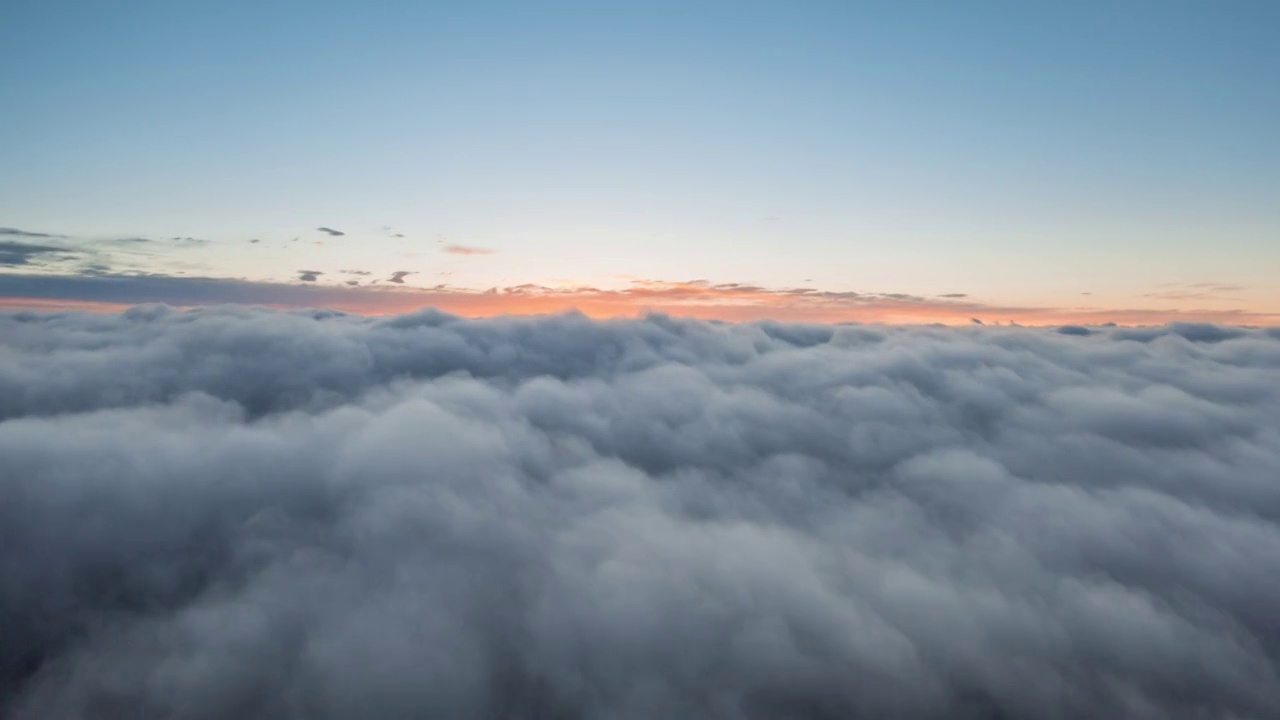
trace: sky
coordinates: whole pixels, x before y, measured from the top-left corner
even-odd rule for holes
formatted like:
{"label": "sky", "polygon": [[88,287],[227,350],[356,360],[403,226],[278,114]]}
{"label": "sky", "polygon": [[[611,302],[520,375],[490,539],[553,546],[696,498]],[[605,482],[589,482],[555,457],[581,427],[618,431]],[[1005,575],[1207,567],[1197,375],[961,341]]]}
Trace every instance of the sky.
{"label": "sky", "polygon": [[595,1],[0,0],[0,720],[460,718],[1019,720],[1280,718],[1280,0]]}
{"label": "sky", "polygon": [[1280,52],[1274,44],[1280,6],[1272,2],[545,2],[98,2],[11,0],[0,7],[0,159],[0,304],[11,307],[115,309],[136,303],[318,305],[374,314],[431,305],[470,315],[580,310],[594,316],[663,312],[726,319],[1150,324],[1178,319],[1280,325]]}

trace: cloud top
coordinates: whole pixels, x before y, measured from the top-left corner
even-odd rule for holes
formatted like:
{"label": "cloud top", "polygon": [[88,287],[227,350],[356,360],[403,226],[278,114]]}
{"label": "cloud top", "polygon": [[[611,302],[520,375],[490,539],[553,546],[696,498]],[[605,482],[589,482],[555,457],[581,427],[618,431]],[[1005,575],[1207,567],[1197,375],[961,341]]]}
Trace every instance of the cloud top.
{"label": "cloud top", "polygon": [[1280,709],[1280,579],[1280,332],[1197,325],[1063,334],[1052,328],[899,328],[776,323],[728,324],[658,317],[598,322],[581,315],[467,320],[435,311],[375,319],[314,310],[283,312],[226,307],[184,312],[147,305],[117,315],[0,313],[0,619],[0,716],[12,718],[169,717],[225,718],[458,717],[900,718],[1273,717]]}

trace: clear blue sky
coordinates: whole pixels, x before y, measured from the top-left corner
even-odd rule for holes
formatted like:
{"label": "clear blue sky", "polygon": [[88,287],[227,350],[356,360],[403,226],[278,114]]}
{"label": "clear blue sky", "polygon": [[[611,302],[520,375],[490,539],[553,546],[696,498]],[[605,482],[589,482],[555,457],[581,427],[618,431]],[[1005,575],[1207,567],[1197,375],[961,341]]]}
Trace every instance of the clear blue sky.
{"label": "clear blue sky", "polygon": [[[993,302],[1060,302],[1092,292],[1089,302],[1158,303],[1160,289],[1212,284],[1236,288],[1208,301],[1280,308],[1280,2],[457,2],[88,2],[7,0],[0,7],[0,226],[83,238],[195,236],[211,243],[147,258],[153,269],[265,280],[287,278],[299,269],[415,270],[418,284],[595,283],[635,277],[925,294],[964,292]],[[491,255],[439,254],[445,243],[490,248]],[[316,234],[317,226],[341,228],[343,239]]]}

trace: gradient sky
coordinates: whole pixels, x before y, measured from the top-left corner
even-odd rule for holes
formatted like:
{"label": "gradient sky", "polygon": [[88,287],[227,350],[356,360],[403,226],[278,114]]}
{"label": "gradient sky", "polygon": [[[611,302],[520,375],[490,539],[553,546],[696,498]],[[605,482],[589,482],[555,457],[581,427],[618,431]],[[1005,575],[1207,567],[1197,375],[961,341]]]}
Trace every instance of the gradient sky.
{"label": "gradient sky", "polygon": [[[731,314],[841,319],[811,308],[926,308],[882,316],[890,319],[987,317],[1140,321],[1174,317],[1280,323],[1280,3],[1274,2],[384,2],[100,2],[8,0],[0,8],[0,226],[17,232],[0,235],[0,292],[11,304],[244,301],[271,304],[324,303],[364,310],[454,299],[479,313],[489,287],[506,299],[483,312],[580,306],[606,315],[627,307],[744,306]],[[193,297],[189,277],[218,291]]]}

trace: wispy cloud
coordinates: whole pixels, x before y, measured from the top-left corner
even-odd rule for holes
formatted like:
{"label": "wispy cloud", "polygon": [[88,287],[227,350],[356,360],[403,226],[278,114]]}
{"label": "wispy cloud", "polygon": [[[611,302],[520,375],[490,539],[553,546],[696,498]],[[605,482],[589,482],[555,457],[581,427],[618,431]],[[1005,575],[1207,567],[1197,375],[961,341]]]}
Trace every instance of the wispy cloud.
{"label": "wispy cloud", "polygon": [[386,280],[389,282],[399,284],[404,284],[404,278],[412,274],[417,274],[412,271],[396,271]]}
{"label": "wispy cloud", "polygon": [[458,255],[486,255],[495,253],[494,249],[474,246],[469,246],[458,244],[448,244],[442,248],[442,252]]}
{"label": "wispy cloud", "polygon": [[1187,300],[1233,300],[1235,295],[1248,289],[1243,285],[1214,282],[1199,282],[1197,283],[1168,283],[1162,286],[1162,290],[1146,294],[1145,297],[1157,299],[1178,301]]}
{"label": "wispy cloud", "polygon": [[342,231],[327,227],[318,227],[317,231],[325,233],[331,236],[344,236],[346,233]]}

